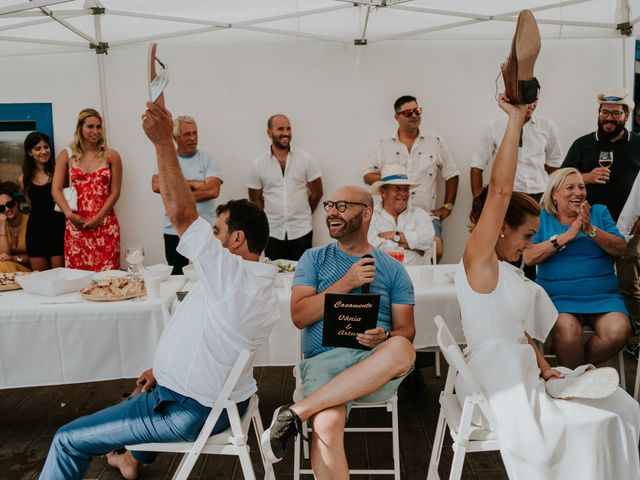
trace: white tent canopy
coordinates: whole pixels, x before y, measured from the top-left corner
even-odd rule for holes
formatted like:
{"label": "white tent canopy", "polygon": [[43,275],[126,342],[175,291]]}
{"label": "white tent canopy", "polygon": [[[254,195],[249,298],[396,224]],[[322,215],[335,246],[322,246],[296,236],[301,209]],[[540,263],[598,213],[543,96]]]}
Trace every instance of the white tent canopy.
{"label": "white tent canopy", "polygon": [[[155,162],[153,148],[141,130],[139,121],[146,97],[146,43],[159,39],[159,57],[170,66],[171,82],[167,90],[169,108],[176,114],[192,114],[198,121],[201,148],[219,160],[224,181],[220,201],[246,196],[246,179],[253,160],[268,146],[264,123],[270,114],[283,111],[292,119],[295,144],[311,152],[319,162],[327,195],[344,183],[362,184],[362,168],[376,140],[392,134],[396,127],[391,106],[399,94],[416,94],[425,109],[423,128],[443,135],[461,171],[457,205],[444,227],[446,262],[458,261],[467,237],[466,218],[471,200],[468,183],[469,161],[488,122],[500,114],[493,99],[497,72],[508,51],[518,10],[529,7],[536,13],[544,43],[536,70],[544,89],[539,112],[558,123],[565,152],[576,137],[594,129],[595,94],[610,86],[633,87],[634,32],[629,28],[618,29],[618,24],[637,24],[640,0],[407,0],[374,9],[374,0],[348,2],[337,0],[63,0],[0,0],[0,66],[3,75],[0,103],[45,102],[52,104],[57,151],[72,138],[76,112],[88,106],[100,109],[107,123],[110,143],[122,155],[124,167],[122,193],[116,207],[122,228],[122,245],[143,243],[150,263],[162,260],[162,202],[149,186]],[[329,240],[320,210],[314,214],[314,242],[319,245]]]}
{"label": "white tent canopy", "polygon": [[527,7],[535,12],[543,38],[576,38],[613,37],[622,35],[617,25],[627,24],[631,27],[640,21],[640,17],[630,18],[630,5],[638,0],[574,0],[562,1],[542,0],[352,0],[214,0],[86,0],[37,0],[16,4],[14,0],[1,0],[0,5],[0,55],[73,51],[102,43],[111,51],[155,39],[170,39],[173,44],[188,45],[279,42],[286,41],[315,40],[353,44],[354,40],[366,39],[368,44],[395,40],[465,39],[510,38],[518,11]]}

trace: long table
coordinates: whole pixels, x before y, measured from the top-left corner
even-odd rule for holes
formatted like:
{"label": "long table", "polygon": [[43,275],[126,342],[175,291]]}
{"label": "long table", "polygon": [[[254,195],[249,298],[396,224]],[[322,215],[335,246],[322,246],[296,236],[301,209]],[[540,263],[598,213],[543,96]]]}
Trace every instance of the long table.
{"label": "long table", "polygon": [[7,388],[62,384],[136,377],[151,365],[158,340],[170,316],[170,309],[176,293],[186,282],[185,277],[172,277],[160,285],[160,294],[157,299],[140,301],[94,302],[84,300],[77,292],[54,297],[32,295],[22,290],[0,293],[0,388]]}

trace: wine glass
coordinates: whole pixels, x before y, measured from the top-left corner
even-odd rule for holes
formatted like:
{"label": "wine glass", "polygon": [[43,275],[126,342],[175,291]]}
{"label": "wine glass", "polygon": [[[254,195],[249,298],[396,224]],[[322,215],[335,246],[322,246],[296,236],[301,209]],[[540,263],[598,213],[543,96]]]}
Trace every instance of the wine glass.
{"label": "wine glass", "polygon": [[611,166],[613,162],[613,152],[611,151],[601,151],[599,155],[599,165],[602,167],[609,169]]}
{"label": "wine glass", "polygon": [[125,259],[128,264],[128,268],[127,270],[132,279],[135,284],[136,294],[134,301],[142,301],[140,294],[142,283],[142,278],[144,255],[144,247],[141,245],[133,245],[125,248]]}

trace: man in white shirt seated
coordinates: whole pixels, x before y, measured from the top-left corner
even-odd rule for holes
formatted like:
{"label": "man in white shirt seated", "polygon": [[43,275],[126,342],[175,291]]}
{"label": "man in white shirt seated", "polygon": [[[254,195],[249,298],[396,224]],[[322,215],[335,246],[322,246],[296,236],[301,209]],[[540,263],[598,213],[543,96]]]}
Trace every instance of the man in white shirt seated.
{"label": "man in white shirt seated", "polygon": [[404,265],[422,265],[431,264],[431,258],[433,253],[435,232],[431,215],[421,208],[409,205],[410,190],[418,187],[420,183],[413,183],[409,181],[406,167],[399,165],[389,165],[382,168],[382,178],[371,186],[371,192],[375,195],[381,195],[383,201],[374,208],[374,212],[368,234],[368,239],[370,244],[384,251],[402,247],[404,251]]}
{"label": "man in white shirt seated", "polygon": [[[93,456],[102,455],[128,444],[132,445],[151,442],[195,441],[240,351],[256,348],[268,339],[275,321],[279,318],[278,299],[273,285],[277,270],[274,266],[257,262],[268,238],[268,222],[263,211],[246,200],[231,201],[217,208],[218,216],[212,233],[210,224],[198,216],[193,195],[178,163],[172,137],[172,120],[170,112],[153,103],[147,103],[147,109],[143,117],[143,129],[156,148],[160,190],[168,215],[180,238],[178,251],[193,263],[200,279],[176,310],[159,341],[152,369],[146,371],[137,379],[143,393],[119,404],[75,420],[59,429],[54,438],[40,478],[48,480],[82,479]],[[139,452],[109,455],[109,463],[119,469],[124,478],[137,479],[139,465],[153,460],[154,454]],[[250,397],[258,390],[251,371],[240,379],[232,395],[241,414],[245,411]],[[214,428],[213,434],[226,429],[229,421],[224,414]]]}

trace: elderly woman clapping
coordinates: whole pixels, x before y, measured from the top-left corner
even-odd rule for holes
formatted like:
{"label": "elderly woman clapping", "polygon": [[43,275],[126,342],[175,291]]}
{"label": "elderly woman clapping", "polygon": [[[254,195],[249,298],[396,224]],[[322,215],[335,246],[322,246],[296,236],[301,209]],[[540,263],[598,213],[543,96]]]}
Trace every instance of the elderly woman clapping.
{"label": "elderly woman clapping", "polygon": [[[616,227],[606,207],[602,205],[589,205],[586,201],[585,183],[579,171],[573,168],[564,168],[553,172],[541,201],[543,209],[540,218],[540,227],[533,239],[534,246],[523,253],[527,265],[539,265],[536,281],[545,289],[560,314],[551,334],[554,350],[561,365],[572,368],[585,363],[598,364],[613,356],[625,346],[632,332],[632,328],[614,271],[614,258],[622,254],[625,247],[625,240]],[[582,335],[584,325],[590,326],[596,333],[583,346]]]}

